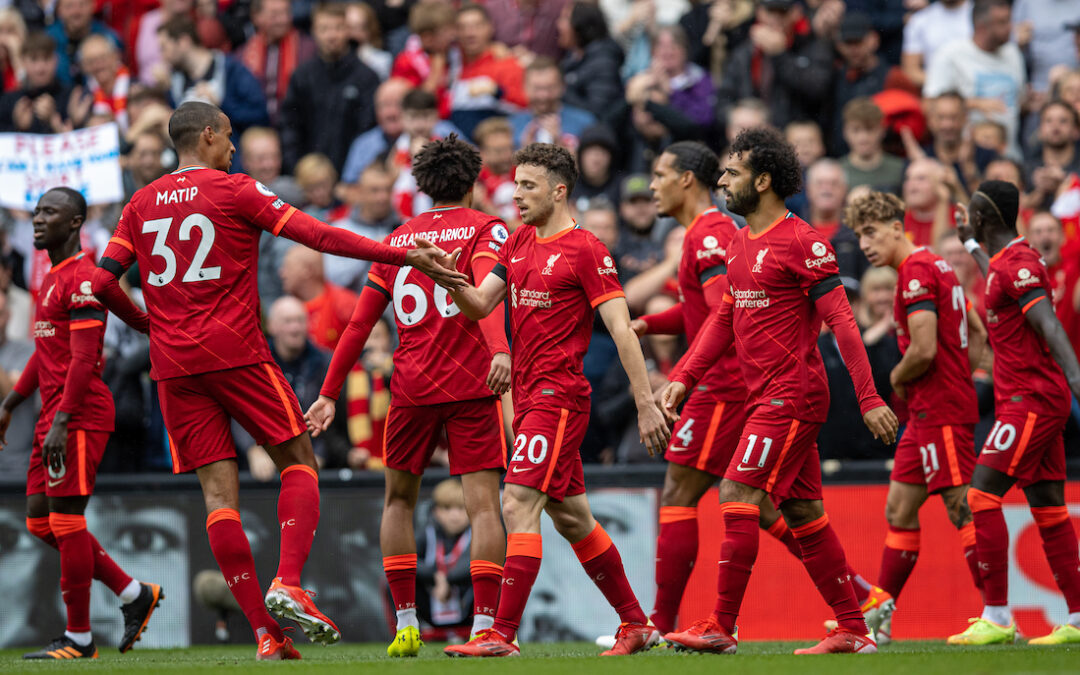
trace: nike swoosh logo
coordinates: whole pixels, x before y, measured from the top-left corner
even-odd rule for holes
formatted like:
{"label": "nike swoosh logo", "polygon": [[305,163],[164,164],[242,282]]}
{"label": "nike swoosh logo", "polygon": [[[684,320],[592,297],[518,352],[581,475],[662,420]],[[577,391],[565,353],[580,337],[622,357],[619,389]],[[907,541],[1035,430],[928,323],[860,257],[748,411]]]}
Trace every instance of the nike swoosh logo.
{"label": "nike swoosh logo", "polygon": [[737,256],[731,256],[726,263],[730,265],[734,260]]}
{"label": "nike swoosh logo", "polygon": [[48,486],[51,487],[55,487],[63,483],[63,479],[58,479],[60,480],[49,480],[48,482]]}
{"label": "nike swoosh logo", "polygon": [[519,473],[523,471],[527,471],[531,469],[531,467],[519,468],[521,467],[515,467],[511,469],[512,473],[516,473],[515,474]]}
{"label": "nike swoosh logo", "polygon": [[517,263],[522,261],[526,258],[525,257],[515,258],[512,257],[510,260],[511,263]]}
{"label": "nike swoosh logo", "polygon": [[754,471],[758,470],[758,467],[745,467],[737,464],[736,469],[737,471],[742,472],[750,471]]}
{"label": "nike swoosh logo", "polygon": [[686,452],[690,450],[690,448],[685,447],[681,447],[673,446],[669,448],[670,453],[671,452]]}

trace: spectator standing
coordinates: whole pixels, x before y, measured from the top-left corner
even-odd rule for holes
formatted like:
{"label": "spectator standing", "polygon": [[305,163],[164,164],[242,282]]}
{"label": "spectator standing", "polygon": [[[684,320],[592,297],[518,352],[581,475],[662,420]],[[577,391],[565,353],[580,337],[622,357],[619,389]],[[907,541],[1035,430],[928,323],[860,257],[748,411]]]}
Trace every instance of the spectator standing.
{"label": "spectator standing", "polygon": [[360,60],[374,71],[381,81],[389,79],[394,57],[383,48],[383,34],[375,10],[367,2],[349,2],[346,6],[346,22],[350,44],[355,49]]}
{"label": "spectator standing", "polygon": [[1012,8],[1012,18],[1014,29],[1014,39],[1023,52],[1029,75],[1031,88],[1037,93],[1045,96],[1050,90],[1050,70],[1056,66],[1075,68],[1078,64],[1073,32],[1065,23],[1080,16],[1080,0],[1014,0]]}
{"label": "spectator standing", "polygon": [[807,169],[805,192],[807,197],[810,225],[828,239],[835,251],[840,276],[858,280],[870,265],[859,247],[858,238],[853,231],[842,222],[847,190],[846,177],[842,166],[835,160],[823,157]]}
{"label": "spectator standing", "polygon": [[46,33],[38,32],[29,35],[22,47],[22,61],[26,75],[22,86],[0,98],[0,131],[17,131],[44,134],[58,133],[65,130],[68,119],[71,87],[62,83],[57,75],[57,57],[55,41]]}
{"label": "spectator standing", "polygon": [[171,66],[170,93],[174,107],[189,100],[206,101],[218,106],[231,120],[235,143],[246,128],[255,125],[265,125],[268,121],[265,100],[257,80],[240,62],[220,51],[207,49],[201,45],[195,23],[188,17],[177,17],[161,25],[158,31],[159,44],[164,62]]}
{"label": "spectator standing", "polygon": [[285,168],[289,172],[303,155],[313,152],[322,153],[330,159],[336,171],[341,172],[350,144],[361,134],[375,125],[373,94],[378,86],[378,77],[349,48],[344,21],[346,8],[339,4],[323,4],[316,7],[313,16],[313,32],[318,54],[297,67],[290,81],[285,100],[279,112],[279,123]]}
{"label": "spectator standing", "polygon": [[524,85],[529,110],[510,116],[510,121],[514,129],[516,146],[520,147],[536,142],[557,144],[576,152],[582,132],[597,121],[595,116],[588,111],[562,103],[564,84],[558,65],[554,61],[544,58],[537,58],[526,68]]}
{"label": "spectator standing", "polygon": [[253,0],[251,17],[255,30],[254,34],[244,45],[239,54],[241,60],[259,82],[266,100],[271,124],[276,124],[281,104],[285,99],[292,74],[300,64],[312,59],[316,53],[315,41],[292,26],[292,0]]}
{"label": "spectator standing", "polygon": [[[716,94],[712,79],[706,70],[688,60],[689,50],[688,38],[680,27],[670,26],[657,29],[652,42],[653,82],[666,94],[667,104],[671,109],[671,113],[677,112],[689,120],[699,134],[705,134],[711,129],[715,120]],[[647,104],[646,109],[659,119],[665,119]]]}
{"label": "spectator standing", "polygon": [[762,0],[757,7],[755,23],[750,29],[749,39],[733,50],[725,64],[718,97],[722,119],[732,103],[745,98],[759,98],[767,104],[771,124],[781,128],[793,120],[814,118],[827,98],[832,73],[833,49],[830,43],[814,35],[800,5],[794,0]]}
{"label": "spectator standing", "polygon": [[295,296],[303,302],[308,318],[307,332],[314,345],[331,351],[336,346],[348,322],[358,298],[353,292],[328,283],[324,275],[322,257],[320,253],[301,245],[294,245],[285,253],[279,273],[284,293]]}
{"label": "spectator standing", "polygon": [[87,88],[93,101],[91,111],[92,116],[107,116],[116,122],[122,135],[128,130],[129,124],[127,105],[131,82],[130,70],[122,63],[120,50],[107,38],[101,35],[91,35],[82,41],[78,54],[79,64],[85,75]]}
{"label": "spectator standing", "polygon": [[1011,41],[1011,10],[1008,0],[975,0],[972,12],[972,38],[950,41],[936,53],[933,65],[928,71],[923,91],[925,97],[934,98],[948,91],[957,91],[966,99],[973,121],[988,119],[1001,124],[1005,128],[1009,154],[1019,156],[1018,138],[1021,109],[1024,102],[1026,75],[1024,58],[1018,46]]}
{"label": "spectator standing", "polygon": [[885,152],[883,148],[885,134],[884,116],[880,108],[869,98],[856,98],[844,106],[842,113],[844,138],[850,150],[840,161],[846,175],[849,189],[868,184],[872,189],[898,194],[903,182],[904,170],[903,160]]}
{"label": "spectator standing", "polygon": [[520,52],[531,53],[554,60],[563,55],[557,39],[558,34],[557,25],[558,18],[569,0],[484,0],[484,4],[491,16],[496,29],[495,39],[499,42],[513,48]]}
{"label": "spectator standing", "polygon": [[135,40],[134,61],[140,82],[151,87],[167,85],[169,74],[168,66],[163,61],[157,35],[159,27],[164,23],[174,18],[181,17],[194,18],[195,0],[162,0],[160,7],[150,10],[140,18]]}
{"label": "spectator standing", "polygon": [[7,93],[18,89],[24,74],[22,63],[22,46],[27,36],[27,29],[22,17],[16,10],[10,7],[0,8],[0,93]]}
{"label": "spectator standing", "polygon": [[1077,144],[1080,140],[1080,114],[1071,106],[1061,101],[1051,101],[1040,108],[1037,135],[1038,144],[1025,163],[1025,182],[1033,188],[1025,200],[1033,208],[1047,210],[1052,207],[1069,175],[1080,175],[1080,154],[1077,150]]}
{"label": "spectator standing", "polygon": [[973,4],[971,0],[938,0],[928,4],[911,15],[904,28],[901,65],[906,76],[916,87],[923,88],[926,77],[940,48],[951,41],[961,39],[970,39],[972,32],[971,12]]}
{"label": "spectator standing", "polygon": [[[346,218],[335,220],[332,224],[373,240],[380,241],[398,227],[401,223],[393,206],[392,194],[393,178],[384,167],[374,163],[364,170],[355,189],[356,202]],[[328,282],[359,294],[366,279],[371,262],[325,254],[323,258],[324,274]]]}
{"label": "spectator standing", "polygon": [[524,69],[513,56],[497,54],[493,44],[494,28],[486,9],[480,4],[467,4],[459,10],[456,21],[456,29],[462,60],[460,75],[452,82],[450,94],[451,121],[469,137],[473,137],[474,128],[487,117],[521,111],[528,104],[522,84]]}
{"label": "spectator standing", "polygon": [[435,96],[439,104],[440,118],[449,118],[451,110],[450,87],[461,71],[461,52],[453,46],[456,36],[456,12],[447,0],[434,0],[414,5],[409,15],[409,27],[413,34],[408,39],[403,50],[395,58],[390,76],[403,79]]}
{"label": "spectator standing", "polygon": [[623,50],[610,35],[604,14],[595,3],[578,0],[565,6],[557,23],[560,46],[567,52],[560,65],[565,85],[563,100],[566,104],[586,110],[599,119],[610,118],[624,96],[620,72],[624,59]]}
{"label": "spectator standing", "polygon": [[966,191],[971,192],[978,183],[981,174],[989,163],[998,157],[996,152],[976,146],[967,132],[968,114],[965,99],[957,92],[947,92],[927,101],[926,112],[927,127],[931,135],[931,143],[917,152],[908,152],[909,159],[914,159],[921,154],[937,160],[947,167],[952,168]]}
{"label": "spectator standing", "polygon": [[56,0],[56,21],[46,29],[57,45],[57,76],[61,83],[70,86],[80,84],[83,74],[78,65],[77,54],[82,41],[92,34],[104,36],[116,46],[121,48],[121,42],[115,33],[101,21],[93,18],[94,10],[94,0]]}
{"label": "spectator standing", "polygon": [[844,122],[842,112],[849,101],[862,97],[870,97],[884,90],[891,66],[879,56],[880,38],[868,15],[849,10],[844,15],[839,28],[836,47],[842,58],[833,75],[833,87],[831,107],[833,123],[830,131],[832,152],[833,156],[841,156],[849,150],[843,136]]}

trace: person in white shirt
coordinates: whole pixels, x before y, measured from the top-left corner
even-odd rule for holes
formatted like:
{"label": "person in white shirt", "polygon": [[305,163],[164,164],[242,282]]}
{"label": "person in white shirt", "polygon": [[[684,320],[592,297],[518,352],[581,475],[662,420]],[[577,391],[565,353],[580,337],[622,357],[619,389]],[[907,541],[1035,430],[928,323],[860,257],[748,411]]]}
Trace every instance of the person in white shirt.
{"label": "person in white shirt", "polygon": [[902,69],[915,86],[922,87],[935,55],[938,49],[954,39],[969,39],[972,33],[971,13],[972,9],[972,0],[938,0],[911,15],[904,28],[901,62]]}

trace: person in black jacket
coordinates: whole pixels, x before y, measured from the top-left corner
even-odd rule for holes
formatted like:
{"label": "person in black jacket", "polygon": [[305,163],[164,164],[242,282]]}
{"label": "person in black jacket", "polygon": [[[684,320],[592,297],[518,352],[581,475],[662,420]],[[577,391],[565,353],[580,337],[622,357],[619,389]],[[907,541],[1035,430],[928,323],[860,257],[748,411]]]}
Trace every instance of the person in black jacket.
{"label": "person in black jacket", "polygon": [[609,119],[613,111],[622,100],[623,92],[620,70],[624,60],[623,50],[610,36],[605,18],[600,8],[594,3],[579,1],[566,5],[557,23],[560,46],[567,50],[567,54],[560,64],[565,84],[564,103],[592,112],[600,120]]}
{"label": "person in black jacket", "polygon": [[55,41],[42,31],[29,35],[22,45],[21,54],[26,72],[26,78],[22,87],[6,94],[0,100],[0,131],[7,132],[14,131],[45,134],[58,133],[65,130],[71,89],[60,82],[56,75],[57,58]]}
{"label": "person in black jacket", "polygon": [[293,73],[279,115],[284,165],[289,174],[298,160],[307,153],[317,152],[326,155],[340,174],[349,148],[356,137],[374,126],[374,92],[379,84],[378,76],[349,49],[345,20],[345,6],[341,4],[322,4],[314,10],[312,29],[318,52],[318,56],[301,64]]}

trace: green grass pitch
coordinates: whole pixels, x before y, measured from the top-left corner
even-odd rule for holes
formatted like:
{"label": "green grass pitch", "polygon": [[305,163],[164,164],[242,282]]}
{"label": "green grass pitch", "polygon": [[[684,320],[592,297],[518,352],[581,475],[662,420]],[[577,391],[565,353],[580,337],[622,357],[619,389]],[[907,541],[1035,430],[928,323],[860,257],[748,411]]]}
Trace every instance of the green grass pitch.
{"label": "green grass pitch", "polygon": [[740,645],[738,656],[680,654],[662,649],[631,657],[599,658],[599,649],[587,643],[528,644],[520,658],[502,659],[449,659],[442,654],[441,645],[426,645],[418,659],[387,659],[383,645],[353,644],[324,648],[313,645],[299,645],[304,659],[298,662],[255,663],[255,646],[197,647],[173,650],[135,650],[126,655],[104,649],[97,661],[31,662],[21,660],[22,650],[0,650],[0,673],[92,672],[105,673],[197,673],[205,675],[209,672],[251,673],[282,669],[297,673],[322,673],[428,675],[495,673],[502,675],[551,675],[555,673],[582,673],[600,675],[632,672],[636,675],[715,675],[726,670],[741,675],[796,673],[800,675],[864,675],[878,673],[903,673],[907,675],[965,675],[969,673],[1080,673],[1080,646],[1039,648],[1024,645],[965,648],[948,647],[942,642],[908,642],[891,644],[876,655],[793,656],[791,650],[810,643],[778,642],[747,642]]}

